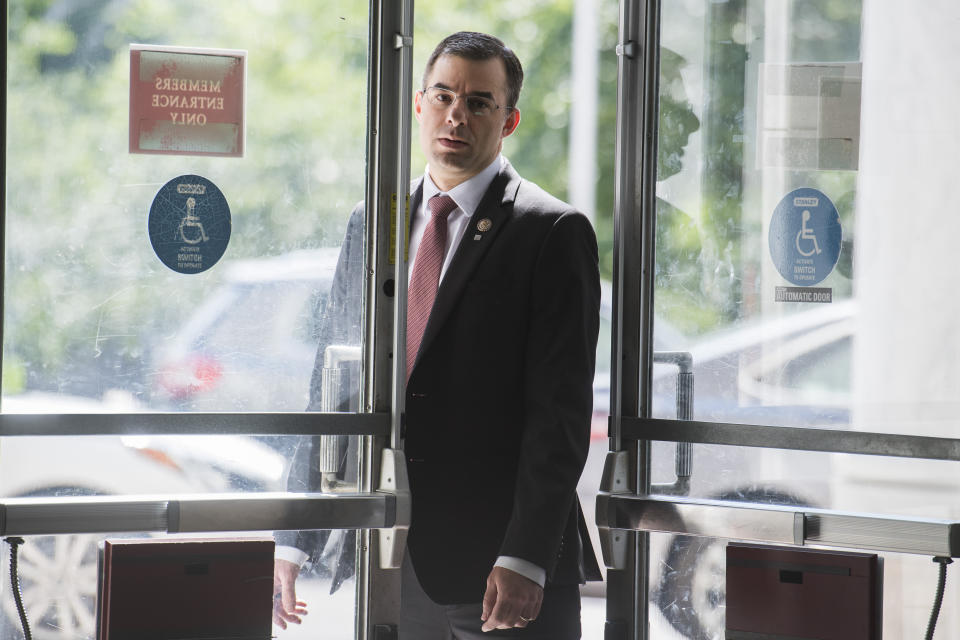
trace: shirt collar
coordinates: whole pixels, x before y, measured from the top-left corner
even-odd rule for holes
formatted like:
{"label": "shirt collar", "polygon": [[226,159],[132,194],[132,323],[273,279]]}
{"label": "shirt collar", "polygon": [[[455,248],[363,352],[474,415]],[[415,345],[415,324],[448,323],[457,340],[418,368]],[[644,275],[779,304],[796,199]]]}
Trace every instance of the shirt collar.
{"label": "shirt collar", "polygon": [[[467,218],[471,217],[476,210],[494,178],[500,171],[505,161],[502,154],[498,154],[494,161],[479,173],[446,192],[456,203]],[[429,164],[424,170],[423,195],[423,203],[427,202],[435,195],[442,193],[432,180],[429,174]]]}

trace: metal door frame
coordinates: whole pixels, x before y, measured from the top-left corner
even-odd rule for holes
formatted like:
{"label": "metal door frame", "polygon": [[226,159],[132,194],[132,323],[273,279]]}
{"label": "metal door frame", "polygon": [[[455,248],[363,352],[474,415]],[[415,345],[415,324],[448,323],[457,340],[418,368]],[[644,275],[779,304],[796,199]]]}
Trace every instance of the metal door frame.
{"label": "metal door frame", "polygon": [[[659,0],[621,0],[618,45],[617,141],[614,210],[613,297],[611,353],[611,386],[609,475],[616,486],[601,484],[601,490],[630,495],[647,495],[650,486],[649,441],[626,439],[623,432],[623,420],[650,415],[649,375],[652,370],[653,310],[653,286],[658,99],[659,25]],[[635,529],[607,530],[600,533],[607,569],[607,609],[605,639],[647,638],[649,554],[649,533]]]}

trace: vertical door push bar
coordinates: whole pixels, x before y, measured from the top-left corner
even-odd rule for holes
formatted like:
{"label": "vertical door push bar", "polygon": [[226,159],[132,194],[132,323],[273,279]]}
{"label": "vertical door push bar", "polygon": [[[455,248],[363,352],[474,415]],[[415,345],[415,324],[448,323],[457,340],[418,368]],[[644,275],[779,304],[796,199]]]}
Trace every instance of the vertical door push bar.
{"label": "vertical door push bar", "polygon": [[[381,455],[380,483],[377,492],[393,496],[396,506],[396,517],[394,527],[379,529],[380,569],[400,568],[406,544],[411,515],[409,484],[403,451],[398,449],[385,448]],[[321,375],[321,410],[329,412],[355,409],[352,391],[356,386],[352,377],[357,375],[362,354],[360,346],[333,345],[326,347]],[[322,435],[320,439],[320,450],[315,462],[321,475],[321,493],[357,492],[358,486],[341,478],[341,463],[346,457],[350,436]]]}
{"label": "vertical door push bar", "polygon": [[[627,537],[623,532],[611,528],[606,513],[601,514],[601,510],[606,510],[606,496],[634,494],[629,450],[607,452],[596,508],[596,520],[600,535],[601,550],[606,566],[611,569],[625,570],[627,559]],[[693,362],[692,355],[687,352],[654,352],[653,357],[654,363],[673,364],[678,367],[676,386],[676,419],[686,421],[693,420],[694,385]],[[656,484],[651,486],[652,493],[664,495],[685,496],[689,491],[692,468],[692,448],[690,443],[676,442],[675,467],[676,480],[672,483]]]}

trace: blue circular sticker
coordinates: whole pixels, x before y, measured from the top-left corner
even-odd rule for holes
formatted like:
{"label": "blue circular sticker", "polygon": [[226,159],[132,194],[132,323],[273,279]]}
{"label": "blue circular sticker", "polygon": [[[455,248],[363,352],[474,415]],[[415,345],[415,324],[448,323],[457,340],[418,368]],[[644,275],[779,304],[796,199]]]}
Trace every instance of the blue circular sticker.
{"label": "blue circular sticker", "polygon": [[179,273],[186,274],[200,273],[212,267],[225,253],[231,234],[231,217],[229,207],[223,194],[211,181],[197,175],[183,175],[169,181],[159,190],[152,203],[148,218],[148,232],[151,244],[156,255],[167,267]]}
{"label": "blue circular sticker", "polygon": [[842,230],[838,213],[833,203],[823,192],[812,188],[798,188],[787,194],[776,207],[771,220],[769,232],[769,244],[772,261],[781,275],[794,285],[811,286],[819,283],[830,274],[838,262],[842,241]]}

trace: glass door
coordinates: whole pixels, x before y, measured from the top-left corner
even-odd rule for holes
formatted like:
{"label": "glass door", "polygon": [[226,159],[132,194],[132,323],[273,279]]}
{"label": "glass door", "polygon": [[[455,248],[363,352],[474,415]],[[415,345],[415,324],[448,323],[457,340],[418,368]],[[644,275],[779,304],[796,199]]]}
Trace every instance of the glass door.
{"label": "glass door", "polygon": [[[620,201],[619,267],[614,355],[620,407],[615,406],[613,447],[638,465],[620,474],[643,503],[604,501],[598,521],[630,520],[631,525],[611,528],[624,542],[620,565],[637,579],[634,595],[625,581],[608,605],[608,624],[632,637],[714,639],[731,632],[726,613],[726,547],[731,539],[879,552],[884,562],[882,634],[885,639],[923,637],[933,607],[939,575],[931,556],[954,556],[957,507],[958,370],[955,362],[960,336],[951,289],[956,198],[953,182],[953,148],[960,135],[953,113],[960,103],[955,68],[960,52],[946,25],[960,17],[955,2],[935,2],[908,14],[891,5],[854,0],[622,3]],[[928,546],[888,535],[887,526],[915,527],[922,522],[938,527]],[[764,529],[762,515],[779,511],[800,517],[800,533]],[[937,625],[937,637],[955,637],[960,619],[948,596]],[[707,520],[654,517],[666,503],[672,511],[710,506]],[[727,517],[746,505],[757,509],[741,530]],[[827,524],[846,517],[858,536],[840,535]],[[958,587],[955,574],[947,576],[947,594]],[[656,146],[644,142],[644,135],[656,131]],[[618,603],[642,600],[636,610]]]}
{"label": "glass door", "polygon": [[[367,227],[389,224],[390,193],[407,180],[392,161],[370,163],[372,158],[397,156],[396,95],[409,63],[393,37],[409,27],[396,11],[362,3],[24,2],[5,2],[3,352],[0,499],[5,509],[4,533],[25,535],[18,562],[24,604],[36,638],[91,638],[95,631],[98,544],[108,536],[271,534],[271,529],[312,530],[316,544],[307,550],[297,592],[312,613],[288,637],[366,638],[369,624],[392,622],[388,610],[368,604],[377,588],[376,533],[397,525],[395,488],[378,486],[380,451],[391,446],[391,401],[392,299],[370,294],[372,277],[393,278],[388,246],[367,245]],[[0,638],[20,637],[19,619],[7,580],[0,588]],[[349,260],[374,276],[345,283],[333,276]],[[370,138],[368,123],[374,110],[382,120],[380,137]],[[319,477],[297,474],[304,464]],[[42,519],[21,518],[24,509]]]}

